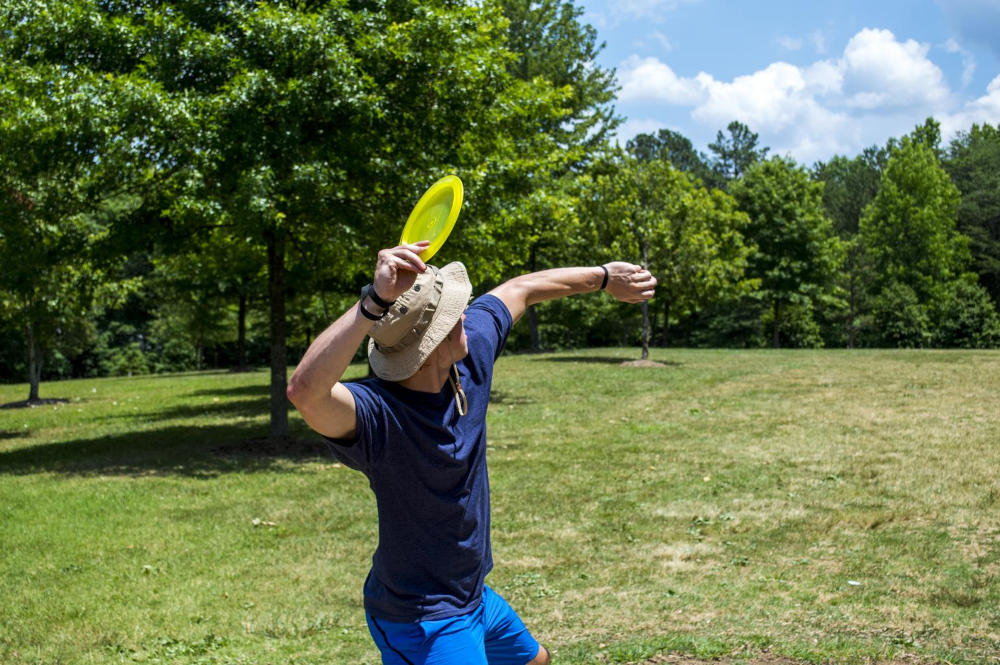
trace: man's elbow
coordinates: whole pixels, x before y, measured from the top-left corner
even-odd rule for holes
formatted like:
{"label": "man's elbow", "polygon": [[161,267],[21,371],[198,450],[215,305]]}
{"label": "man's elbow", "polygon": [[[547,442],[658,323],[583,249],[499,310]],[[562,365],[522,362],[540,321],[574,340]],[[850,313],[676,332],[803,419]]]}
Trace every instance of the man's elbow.
{"label": "man's elbow", "polygon": [[286,395],[289,401],[298,408],[304,403],[308,401],[309,395],[311,391],[307,381],[302,377],[293,374],[288,383],[286,389]]}

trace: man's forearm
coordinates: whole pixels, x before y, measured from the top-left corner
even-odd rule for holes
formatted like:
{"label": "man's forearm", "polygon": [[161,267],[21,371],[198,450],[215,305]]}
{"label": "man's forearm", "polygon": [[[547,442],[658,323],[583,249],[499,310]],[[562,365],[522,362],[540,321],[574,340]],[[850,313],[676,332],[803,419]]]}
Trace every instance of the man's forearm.
{"label": "man's forearm", "polygon": [[[313,341],[293,373],[289,382],[289,398],[295,403],[305,402],[328,396],[331,389],[342,377],[372,325],[372,321],[361,315],[358,302]],[[372,307],[372,302],[365,302],[366,309]]]}
{"label": "man's forearm", "polygon": [[577,294],[598,291],[604,288],[615,299],[625,302],[640,302],[653,296],[656,280],[647,270],[638,265],[625,262],[610,262],[603,266],[562,268],[539,271],[515,277],[494,289],[491,293],[502,300],[507,306],[514,320],[518,320],[527,307],[545,301]]}
{"label": "man's forearm", "polygon": [[604,275],[602,267],[570,267],[552,269],[526,274],[512,280],[520,283],[526,294],[526,304],[531,305],[550,300],[582,293],[594,292],[600,290]]}

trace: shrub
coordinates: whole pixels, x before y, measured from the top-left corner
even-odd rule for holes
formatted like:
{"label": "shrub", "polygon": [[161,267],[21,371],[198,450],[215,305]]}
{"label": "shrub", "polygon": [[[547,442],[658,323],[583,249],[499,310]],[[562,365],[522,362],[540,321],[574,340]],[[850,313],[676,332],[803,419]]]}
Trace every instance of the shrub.
{"label": "shrub", "polygon": [[1000,318],[987,291],[971,280],[958,280],[948,285],[944,295],[935,308],[936,328],[934,334],[934,346],[956,348],[991,348],[1000,345]]}

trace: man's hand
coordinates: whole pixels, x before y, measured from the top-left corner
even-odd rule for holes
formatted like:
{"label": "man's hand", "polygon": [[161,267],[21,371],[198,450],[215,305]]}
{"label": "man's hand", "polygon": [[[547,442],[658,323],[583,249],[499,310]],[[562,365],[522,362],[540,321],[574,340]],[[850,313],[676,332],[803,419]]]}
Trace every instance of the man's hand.
{"label": "man's hand", "polygon": [[611,296],[620,301],[632,303],[639,303],[653,297],[657,280],[650,272],[641,266],[625,262],[613,262],[603,265],[608,271],[608,282],[605,289]]}
{"label": "man's hand", "polygon": [[413,286],[418,274],[426,271],[427,267],[419,256],[429,245],[430,241],[421,241],[416,243],[402,245],[389,249],[381,250],[378,255],[373,281],[374,290],[383,300],[394,301]]}

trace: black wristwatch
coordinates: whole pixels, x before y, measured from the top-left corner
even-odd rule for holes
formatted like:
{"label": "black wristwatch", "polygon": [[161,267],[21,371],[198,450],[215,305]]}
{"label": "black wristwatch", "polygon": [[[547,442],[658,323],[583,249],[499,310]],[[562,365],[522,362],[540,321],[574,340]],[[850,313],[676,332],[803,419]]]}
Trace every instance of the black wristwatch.
{"label": "black wristwatch", "polygon": [[[396,301],[387,301],[380,297],[375,290],[373,284],[369,283],[362,287],[359,305],[359,308],[363,316],[373,321],[381,320],[388,312],[389,309]],[[383,308],[382,314],[378,315],[368,311],[364,306],[364,302],[366,298],[370,298],[376,305]]]}

